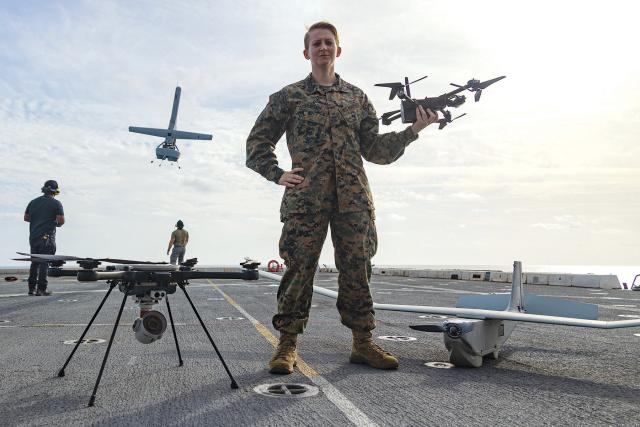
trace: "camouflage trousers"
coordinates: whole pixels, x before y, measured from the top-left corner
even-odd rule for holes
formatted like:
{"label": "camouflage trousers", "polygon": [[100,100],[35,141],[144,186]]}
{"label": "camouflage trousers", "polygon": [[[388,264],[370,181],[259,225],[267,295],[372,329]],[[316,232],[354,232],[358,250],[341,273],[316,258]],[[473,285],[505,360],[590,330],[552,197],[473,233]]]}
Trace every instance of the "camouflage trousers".
{"label": "camouflage trousers", "polygon": [[278,312],[273,318],[273,327],[281,332],[302,333],[308,321],[313,291],[313,281],[321,251],[330,225],[336,265],[339,271],[338,282],[339,286],[337,304],[342,323],[351,329],[361,331],[369,331],[375,329],[375,321],[372,298],[369,287],[369,282],[371,275],[371,260],[377,249],[377,234],[371,212],[364,211],[351,213],[322,212],[315,214],[291,214],[285,220],[279,245],[280,255],[284,260],[287,267],[278,290]]}

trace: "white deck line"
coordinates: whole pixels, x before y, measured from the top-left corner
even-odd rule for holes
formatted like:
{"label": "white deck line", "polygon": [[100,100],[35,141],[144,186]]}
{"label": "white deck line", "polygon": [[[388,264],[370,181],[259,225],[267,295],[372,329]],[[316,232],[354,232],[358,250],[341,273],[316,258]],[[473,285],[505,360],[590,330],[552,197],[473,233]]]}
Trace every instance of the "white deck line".
{"label": "white deck line", "polygon": [[[358,408],[353,403],[325,378],[318,374],[310,375],[305,371],[300,371],[306,376],[323,391],[328,400],[332,402],[347,418],[357,426],[378,426]],[[237,303],[233,306],[256,327],[261,334],[270,333],[261,323],[240,306]],[[216,284],[214,287],[225,299],[229,300],[231,298],[223,292]],[[277,342],[277,338],[273,334],[271,342]]]}

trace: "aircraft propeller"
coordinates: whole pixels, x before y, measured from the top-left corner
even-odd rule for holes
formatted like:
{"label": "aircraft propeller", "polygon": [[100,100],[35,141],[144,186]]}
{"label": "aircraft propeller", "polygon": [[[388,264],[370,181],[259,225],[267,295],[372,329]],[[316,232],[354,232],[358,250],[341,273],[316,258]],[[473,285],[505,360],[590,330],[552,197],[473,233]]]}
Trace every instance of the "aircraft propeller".
{"label": "aircraft propeller", "polygon": [[25,258],[15,259],[13,260],[26,261],[36,261],[40,260],[51,261],[75,261],[87,263],[98,262],[103,262],[115,264],[145,264],[149,265],[162,264],[168,264],[165,262],[155,262],[108,258],[84,258],[72,256],[60,255],[36,254],[17,252],[19,255],[23,255],[30,258]]}
{"label": "aircraft propeller", "polygon": [[375,86],[383,87],[387,87],[391,89],[391,92],[388,100],[392,100],[400,91],[404,92],[399,96],[402,100],[405,96],[411,98],[409,85],[413,84],[428,77],[427,75],[411,82],[408,81],[408,77],[405,77],[405,83],[396,82],[392,83],[385,83],[375,84]]}
{"label": "aircraft propeller", "polygon": [[457,87],[461,89],[467,89],[472,92],[475,92],[474,98],[475,102],[479,102],[482,92],[482,90],[486,88],[492,84],[506,77],[507,76],[501,76],[496,78],[495,78],[482,82],[478,80],[474,79],[469,80],[465,86],[463,86],[454,83],[450,83],[450,85]]}
{"label": "aircraft propeller", "polygon": [[445,332],[445,327],[441,324],[428,324],[424,325],[413,325],[409,326],[411,329],[424,332]]}

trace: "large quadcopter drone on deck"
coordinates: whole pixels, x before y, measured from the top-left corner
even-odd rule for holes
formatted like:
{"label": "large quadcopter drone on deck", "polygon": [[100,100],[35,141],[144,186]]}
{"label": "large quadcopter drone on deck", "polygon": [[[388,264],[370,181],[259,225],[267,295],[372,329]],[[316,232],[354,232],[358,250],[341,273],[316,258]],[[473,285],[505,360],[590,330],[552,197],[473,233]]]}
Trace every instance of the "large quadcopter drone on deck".
{"label": "large quadcopter drone on deck", "polygon": [[419,105],[426,109],[430,109],[434,112],[440,112],[442,116],[439,120],[439,129],[443,129],[447,124],[467,114],[465,113],[453,118],[451,116],[451,112],[446,108],[457,108],[466,101],[466,96],[457,94],[466,90],[475,92],[474,98],[476,102],[480,100],[482,90],[486,88],[490,85],[506,77],[502,76],[482,82],[480,80],[472,79],[468,81],[466,85],[450,84],[458,88],[457,89],[436,97],[426,97],[423,99],[415,99],[411,98],[410,85],[426,78],[425,76],[412,82],[405,76],[405,84],[399,82],[389,83],[379,83],[374,86],[386,87],[391,89],[389,99],[392,100],[397,96],[401,101],[401,109],[392,111],[385,113],[381,116],[382,125],[390,125],[392,121],[402,117],[402,123],[413,123],[417,120],[416,109]]}
{"label": "large quadcopter drone on deck", "polygon": [[[169,302],[169,295],[175,293],[177,286],[182,290],[231,380],[231,388],[239,388],[187,292],[185,286],[189,284],[189,279],[233,279],[258,280],[258,262],[248,259],[241,263],[242,270],[237,272],[221,271],[199,271],[193,270],[198,258],[190,259],[178,266],[170,264],[108,258],[86,258],[58,255],[17,253],[29,257],[14,260],[49,263],[51,267],[48,274],[52,277],[75,276],[79,282],[92,282],[104,280],[110,286],[108,290],[65,363],[58,373],[59,378],[65,376],[65,369],[112,291],[117,286],[124,295],[92,394],[88,406],[93,406],[97,391],[124,307],[128,296],[133,296],[140,309],[140,316],[133,324],[136,340],[146,344],[159,340],[166,330],[167,324],[166,317],[160,312],[151,309],[163,299],[165,299],[179,360],[179,367],[183,364]],[[68,261],[76,261],[80,267],[75,269],[62,269],[63,264]],[[104,269],[97,269],[103,263],[118,264],[109,266]]]}

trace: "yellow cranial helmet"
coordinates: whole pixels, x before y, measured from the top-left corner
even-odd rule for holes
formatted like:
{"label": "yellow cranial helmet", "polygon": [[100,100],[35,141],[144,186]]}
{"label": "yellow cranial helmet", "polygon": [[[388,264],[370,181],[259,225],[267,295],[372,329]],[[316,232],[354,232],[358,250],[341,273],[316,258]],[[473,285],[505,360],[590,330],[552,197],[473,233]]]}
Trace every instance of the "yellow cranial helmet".
{"label": "yellow cranial helmet", "polygon": [[47,194],[51,194],[58,195],[60,192],[58,184],[55,180],[47,180],[44,184],[44,185],[41,189],[43,193]]}

